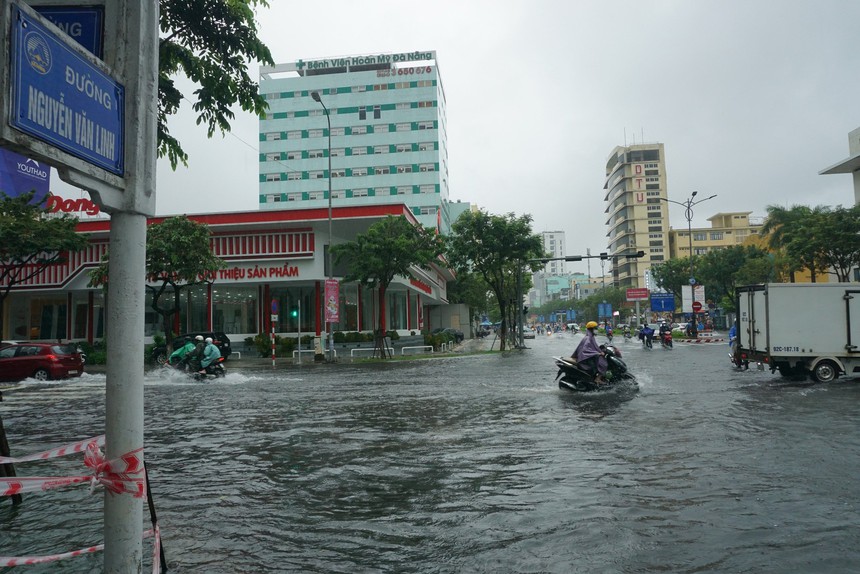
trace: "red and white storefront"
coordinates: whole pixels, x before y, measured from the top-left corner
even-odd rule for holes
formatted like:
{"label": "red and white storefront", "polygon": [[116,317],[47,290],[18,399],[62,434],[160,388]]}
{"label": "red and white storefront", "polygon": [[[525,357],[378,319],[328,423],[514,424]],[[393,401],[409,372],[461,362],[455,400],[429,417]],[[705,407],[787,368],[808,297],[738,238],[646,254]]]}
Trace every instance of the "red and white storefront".
{"label": "red and white storefront", "polygon": [[[272,301],[276,302],[275,332],[284,336],[325,333],[323,306],[325,287],[329,221],[327,208],[302,210],[262,211],[188,215],[189,219],[209,225],[212,249],[228,266],[214,274],[210,283],[182,290],[182,311],[173,328],[177,332],[208,330],[223,331],[235,341],[271,331]],[[90,235],[90,244],[85,250],[70,255],[66,263],[51,268],[12,289],[4,304],[2,340],[98,340],[104,337],[105,304],[102,289],[89,286],[88,271],[97,265],[109,244],[110,219],[80,220],[77,231]],[[453,277],[445,267],[435,266],[414,271],[414,278],[398,278],[389,287],[384,296],[386,328],[404,334],[417,333],[439,325],[429,325],[430,307],[447,304],[446,284]],[[355,284],[339,284],[338,321],[333,323],[333,331],[370,331],[378,327],[379,293]],[[333,209],[331,225],[335,244],[349,241],[385,216],[403,216],[418,226],[417,220],[404,204],[342,207]],[[147,292],[146,337],[162,332],[160,317],[148,307],[151,295]],[[346,271],[335,265],[334,277],[339,280]],[[164,220],[160,217],[149,219],[150,224]],[[145,270],[141,269],[141,281],[145,280]]]}

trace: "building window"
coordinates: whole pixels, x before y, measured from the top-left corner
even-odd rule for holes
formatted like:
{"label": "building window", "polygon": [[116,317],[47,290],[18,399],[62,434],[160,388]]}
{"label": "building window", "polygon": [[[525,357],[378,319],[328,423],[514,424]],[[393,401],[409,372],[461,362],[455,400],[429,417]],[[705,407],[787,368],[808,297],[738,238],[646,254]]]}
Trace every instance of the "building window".
{"label": "building window", "polygon": [[309,173],[309,178],[312,179],[321,179],[325,176],[323,171],[312,171],[310,172]]}
{"label": "building window", "polygon": [[423,122],[418,122],[418,129],[421,130],[430,130],[434,129],[434,122],[432,121],[421,121]]}
{"label": "building window", "polygon": [[651,205],[647,206],[647,211],[659,211],[661,210],[661,206],[659,204],[657,205]]}
{"label": "building window", "polygon": [[662,239],[662,234],[658,233],[653,233],[649,234],[649,239]]}
{"label": "building window", "polygon": [[411,123],[400,123],[396,124],[396,131],[398,132],[411,131]]}
{"label": "building window", "polygon": [[292,181],[297,180],[301,180],[302,178],[302,172],[298,171],[292,171],[287,173],[287,180],[291,180]]}
{"label": "building window", "polygon": [[646,190],[659,190],[659,184],[646,184]]}
{"label": "building window", "polygon": [[432,80],[421,80],[417,82],[417,87],[432,87],[433,83],[432,84]]}
{"label": "building window", "polygon": [[412,189],[411,186],[400,186],[398,187],[397,188],[397,195],[404,195],[411,194]]}
{"label": "building window", "polygon": [[336,170],[332,170],[331,173],[332,178],[344,177],[345,175],[345,169],[338,169]]}
{"label": "building window", "polygon": [[359,120],[366,120],[367,118],[366,110],[364,107],[360,107],[358,112],[359,116]]}
{"label": "building window", "polygon": [[431,172],[435,171],[435,165],[433,164],[423,164],[419,166],[419,170],[422,172]]}
{"label": "building window", "polygon": [[266,174],[266,181],[269,182],[273,182],[280,181],[281,179],[281,174],[279,173],[275,173],[273,174]]}
{"label": "building window", "polygon": [[364,188],[366,189],[356,189],[352,190],[352,196],[355,197],[367,197],[368,195],[368,189]]}
{"label": "building window", "polygon": [[663,248],[659,247],[653,247],[655,248],[650,248],[649,251],[651,253],[661,253],[663,252]]}
{"label": "building window", "polygon": [[377,84],[372,86],[374,91],[387,90],[388,88],[388,84]]}
{"label": "building window", "polygon": [[273,141],[280,140],[281,138],[281,133],[279,132],[268,132],[270,133],[266,133],[266,141]]}
{"label": "building window", "polygon": [[322,109],[315,108],[310,110],[308,115],[312,117],[316,116],[320,116],[324,114]]}
{"label": "building window", "polygon": [[292,202],[297,201],[301,201],[302,197],[301,193],[291,193],[287,195],[287,201],[291,201]]}
{"label": "building window", "polygon": [[325,192],[323,191],[316,191],[312,192],[309,192],[308,196],[310,200],[320,200],[325,199]]}
{"label": "building window", "polygon": [[315,129],[311,130],[308,130],[308,137],[312,138],[323,137],[324,133],[324,130],[320,129]]}
{"label": "building window", "polygon": [[703,232],[697,232],[693,233],[693,240],[696,241],[705,241],[707,236],[707,234]]}
{"label": "building window", "polygon": [[352,135],[359,135],[366,134],[367,132],[367,127],[365,126],[353,126],[351,130]]}
{"label": "building window", "polygon": [[401,102],[396,104],[396,109],[399,110],[403,110],[410,109],[412,105],[408,102]]}
{"label": "building window", "polygon": [[723,240],[723,232],[712,232],[711,235],[711,239],[712,241],[716,241]]}
{"label": "building window", "polygon": [[302,134],[301,130],[295,130],[287,132],[287,139],[301,139],[302,135]]}
{"label": "building window", "polygon": [[389,146],[387,145],[380,145],[374,147],[374,153],[377,154],[385,154],[389,152]]}
{"label": "building window", "polygon": [[418,144],[418,147],[419,151],[432,151],[434,150],[434,146],[433,142],[423,142]]}
{"label": "building window", "polygon": [[341,136],[345,135],[345,128],[343,127],[334,127],[332,128],[331,129],[331,136]]}
{"label": "building window", "polygon": [[309,150],[308,154],[308,158],[320,158],[324,157],[324,150],[318,149],[320,150]]}
{"label": "building window", "polygon": [[388,166],[382,166],[374,168],[374,173],[375,175],[379,175],[390,174],[390,167]]}
{"label": "building window", "polygon": [[276,203],[281,201],[281,195],[279,194],[271,194],[267,196],[267,203]]}
{"label": "building window", "polygon": [[358,146],[360,147],[355,147],[351,148],[351,154],[354,156],[362,155],[366,155],[367,153],[367,148],[364,146]]}
{"label": "building window", "polygon": [[422,102],[418,102],[418,107],[421,108],[426,108],[433,107],[433,102],[431,101],[420,101]]}
{"label": "building window", "polygon": [[708,252],[708,248],[696,248],[692,251],[694,251],[694,255],[704,255]]}
{"label": "building window", "polygon": [[365,85],[362,85],[358,86],[354,86],[350,89],[353,93],[357,93],[366,92],[366,87]]}
{"label": "building window", "polygon": [[351,173],[353,177],[366,176],[368,172],[366,168],[362,167],[360,168],[353,168]]}
{"label": "building window", "polygon": [[660,225],[662,224],[662,220],[658,218],[659,219],[649,219],[648,222],[649,225]]}
{"label": "building window", "polygon": [[373,115],[374,119],[380,119],[381,117],[381,108],[379,105],[375,105],[373,109]]}
{"label": "building window", "polygon": [[269,161],[279,161],[280,159],[280,155],[279,151],[274,153],[267,153],[266,156],[266,160]]}
{"label": "building window", "polygon": [[331,148],[331,153],[332,157],[338,157],[345,156],[345,148],[333,148],[332,150]]}
{"label": "building window", "polygon": [[438,208],[434,206],[424,206],[419,208],[419,213],[422,215],[434,215],[438,212]]}
{"label": "building window", "polygon": [[280,99],[280,93],[267,93],[269,94],[265,94],[265,99],[268,100],[275,100]]}
{"label": "building window", "polygon": [[433,185],[423,185],[419,187],[419,190],[421,194],[431,194],[435,193],[435,186]]}
{"label": "building window", "polygon": [[389,126],[389,124],[377,124],[375,125],[374,126],[374,133],[387,133],[390,131]]}
{"label": "building window", "polygon": [[398,153],[411,152],[412,148],[411,144],[397,144],[396,146],[396,150]]}
{"label": "building window", "polygon": [[411,173],[412,171],[412,166],[410,165],[399,165],[401,166],[397,166],[397,173]]}
{"label": "building window", "polygon": [[395,84],[395,89],[405,89],[410,87],[410,86],[409,82],[398,82],[396,83]]}

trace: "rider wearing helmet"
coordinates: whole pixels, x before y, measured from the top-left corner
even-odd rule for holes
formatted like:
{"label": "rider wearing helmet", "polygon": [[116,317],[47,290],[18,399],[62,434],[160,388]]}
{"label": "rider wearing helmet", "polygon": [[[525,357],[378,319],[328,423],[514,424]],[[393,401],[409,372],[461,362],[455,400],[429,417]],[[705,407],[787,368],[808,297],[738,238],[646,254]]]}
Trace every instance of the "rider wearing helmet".
{"label": "rider wearing helmet", "polygon": [[586,331],[585,335],[572,355],[579,365],[595,375],[595,382],[605,382],[605,374],[607,367],[607,363],[603,352],[595,339],[594,331],[599,325],[594,321],[589,321],[586,325]]}
{"label": "rider wearing helmet", "polygon": [[201,363],[201,372],[205,371],[205,369],[222,356],[217,346],[213,344],[213,339],[210,337],[205,339],[205,346]]}

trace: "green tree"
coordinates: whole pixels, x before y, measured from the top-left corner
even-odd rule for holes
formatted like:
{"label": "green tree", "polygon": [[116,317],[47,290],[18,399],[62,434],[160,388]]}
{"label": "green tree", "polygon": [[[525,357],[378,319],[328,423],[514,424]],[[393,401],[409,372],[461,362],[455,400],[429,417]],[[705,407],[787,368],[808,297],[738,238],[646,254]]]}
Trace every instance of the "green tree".
{"label": "green tree", "polygon": [[652,266],[651,273],[656,286],[675,296],[677,302],[682,297],[682,286],[689,285],[690,273],[690,258],[683,258],[671,259],[657,265]]}
{"label": "green tree", "polygon": [[832,269],[839,282],[849,282],[852,269],[860,264],[860,205],[855,205],[847,209],[840,206],[833,210],[827,209],[815,215],[807,227],[811,227],[811,237],[808,239],[814,242],[818,253],[818,259],[826,270]]}
{"label": "green tree", "polygon": [[708,298],[716,302],[726,310],[734,311],[734,295],[736,287],[745,283],[756,283],[765,282],[772,279],[775,275],[773,263],[766,252],[757,247],[739,245],[710,251],[700,257],[697,266],[698,280],[705,285]]}
{"label": "green tree", "polygon": [[[146,274],[148,281],[146,289],[152,296],[150,308],[161,316],[168,347],[172,350],[173,318],[181,312],[181,292],[195,286],[212,282],[216,272],[226,266],[225,262],[211,252],[209,227],[204,224],[192,221],[184,216],[176,216],[149,226],[147,232],[146,255]],[[90,272],[91,285],[105,285],[108,280],[109,253],[105,253],[99,266]]]}
{"label": "green tree", "polygon": [[392,281],[397,277],[411,277],[413,268],[425,267],[436,261],[443,251],[443,240],[429,228],[416,227],[404,217],[390,216],[370,226],[365,234],[358,234],[354,241],[334,246],[331,252],[337,263],[345,262],[349,269],[343,281],[350,282],[355,281],[365,286],[378,289],[379,305],[378,327],[375,337],[375,347],[380,357],[386,357],[386,349],[384,339],[386,331],[385,294]]}
{"label": "green tree", "polygon": [[45,199],[36,204],[32,203],[34,191],[12,198],[0,191],[0,325],[3,325],[3,310],[5,300],[12,288],[36,277],[52,265],[64,263],[68,254],[83,250],[88,245],[88,236],[76,233],[77,219],[67,214],[60,216],[50,215],[44,207]]}
{"label": "green tree", "polygon": [[172,77],[181,74],[195,83],[193,109],[197,116],[197,124],[206,124],[209,137],[218,129],[223,133],[229,130],[234,114],[230,107],[237,104],[244,110],[259,115],[267,108],[264,98],[258,93],[258,85],[248,74],[248,63],[254,61],[270,65],[274,64],[270,51],[258,38],[254,9],[258,6],[268,7],[267,0],[160,0],[160,15],[158,125],[158,155],[168,157],[174,170],[179,163],[187,163],[187,155],[176,138],[171,135],[167,127],[168,117],[177,112],[185,96],[177,87]]}
{"label": "green tree", "polygon": [[480,318],[481,313],[486,313],[489,307],[488,291],[487,286],[481,278],[473,273],[468,272],[459,273],[454,281],[448,283],[446,291],[449,303],[456,304],[464,304],[469,306],[470,314],[473,324]]}
{"label": "green tree", "polygon": [[826,271],[826,266],[823,262],[820,246],[815,239],[814,234],[816,223],[819,217],[827,208],[820,206],[813,208],[806,206],[796,205],[788,208],[772,205],[767,207],[768,216],[762,228],[761,233],[766,236],[769,247],[785,255],[784,259],[788,264],[788,271],[791,282],[795,282],[795,273],[803,269],[810,269],[812,283],[816,281],[818,274]]}
{"label": "green tree", "polygon": [[452,234],[448,241],[448,257],[453,267],[459,272],[472,272],[480,276],[495,296],[501,319],[501,351],[505,350],[511,306],[518,307],[524,291],[517,293],[517,275],[527,270],[534,272],[545,266],[538,259],[546,256],[543,250],[541,237],[532,233],[530,214],[518,217],[511,213],[504,216],[487,214],[483,211],[470,212],[462,214],[452,226]]}

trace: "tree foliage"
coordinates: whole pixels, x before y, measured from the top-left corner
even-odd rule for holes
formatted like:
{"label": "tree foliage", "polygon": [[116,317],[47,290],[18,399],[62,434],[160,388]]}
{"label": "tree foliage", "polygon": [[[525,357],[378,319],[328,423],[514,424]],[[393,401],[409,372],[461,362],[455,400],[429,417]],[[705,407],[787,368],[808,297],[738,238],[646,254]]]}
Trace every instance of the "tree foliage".
{"label": "tree foliage", "polygon": [[[675,296],[676,300],[680,300],[682,293],[682,286],[689,285],[690,273],[690,260],[688,256],[687,258],[681,258],[671,259],[657,265],[652,266],[651,271],[652,278],[654,279],[656,286]],[[694,266],[696,261],[694,257]]]}
{"label": "tree foliage", "polygon": [[68,253],[80,251],[88,245],[88,237],[75,232],[78,220],[67,214],[61,216],[49,215],[44,206],[45,199],[36,204],[32,203],[34,191],[10,199],[5,193],[0,192],[0,326],[3,321],[2,311],[5,299],[13,287],[21,284],[40,274],[49,266],[65,262]]}
{"label": "tree foliage", "polygon": [[[162,317],[163,332],[167,335],[167,345],[172,346],[173,318],[181,312],[181,292],[197,285],[211,283],[216,272],[226,266],[223,260],[212,253],[210,243],[210,232],[207,225],[192,221],[184,216],[176,216],[149,226],[147,232],[146,255],[146,289],[152,296],[150,308]],[[105,253],[99,266],[90,272],[91,285],[107,284],[109,253]]]}
{"label": "tree foliage", "polygon": [[168,157],[174,170],[179,163],[186,163],[187,155],[176,138],[171,135],[167,127],[168,117],[178,111],[184,95],[177,87],[173,77],[181,73],[195,84],[193,109],[197,116],[197,124],[206,124],[209,137],[218,129],[223,133],[229,131],[234,115],[230,107],[237,104],[244,110],[259,115],[267,108],[265,101],[258,92],[258,84],[248,75],[248,63],[254,61],[270,65],[274,64],[270,51],[258,38],[254,12],[256,6],[268,7],[267,0],[160,0],[160,13],[158,128],[158,155]]}
{"label": "tree foliage", "polygon": [[458,274],[455,280],[447,284],[447,295],[449,303],[456,304],[464,304],[468,306],[470,310],[470,317],[474,320],[480,317],[481,313],[487,313],[489,306],[488,287],[478,275],[465,271]]}
{"label": "tree foliage", "polygon": [[386,329],[385,306],[385,293],[392,281],[397,277],[410,277],[414,267],[425,267],[437,259],[443,252],[442,239],[429,228],[416,227],[404,217],[390,216],[370,226],[365,234],[358,234],[353,241],[332,247],[332,254],[337,263],[345,262],[349,269],[343,281],[350,282],[354,281],[371,288],[378,288],[379,298],[379,315],[376,344],[380,356],[385,357],[384,337]]}
{"label": "tree foliage", "polygon": [[734,299],[736,287],[745,284],[769,282],[776,278],[776,272],[772,258],[765,252],[758,247],[737,245],[710,251],[700,257],[696,267],[699,282],[705,285],[707,297],[728,311],[734,311]]}
{"label": "tree foliage", "polygon": [[532,233],[530,214],[518,217],[511,213],[503,216],[487,214],[483,211],[470,211],[462,214],[452,226],[452,232],[448,246],[448,256],[452,266],[460,272],[472,272],[481,277],[496,298],[500,314],[503,319],[501,327],[501,350],[505,349],[511,307],[518,308],[518,303],[525,291],[517,292],[517,276],[527,270],[534,272],[542,268],[544,264],[535,260],[547,256],[543,251],[541,237]]}

